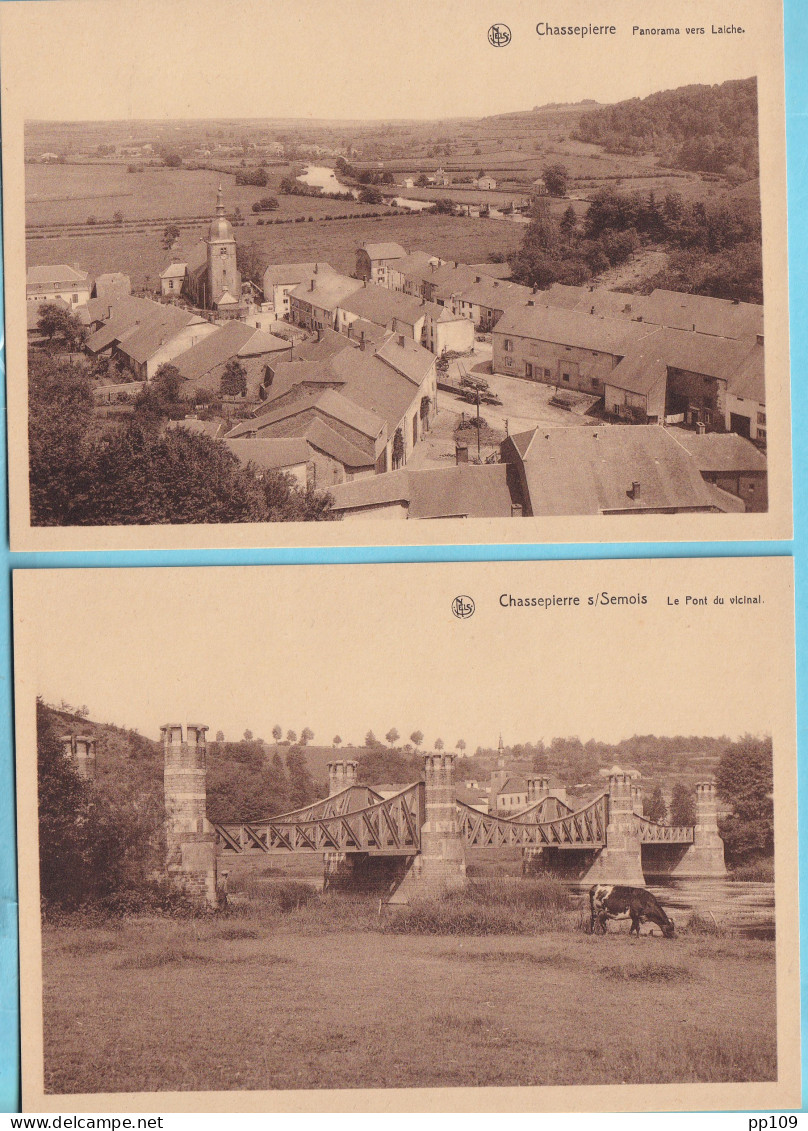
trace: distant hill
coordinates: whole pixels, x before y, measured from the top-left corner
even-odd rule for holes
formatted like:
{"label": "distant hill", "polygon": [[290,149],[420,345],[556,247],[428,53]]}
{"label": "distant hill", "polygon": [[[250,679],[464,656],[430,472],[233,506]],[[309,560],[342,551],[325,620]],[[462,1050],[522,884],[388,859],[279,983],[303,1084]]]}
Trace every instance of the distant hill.
{"label": "distant hill", "polygon": [[667,166],[718,174],[737,169],[751,177],[758,173],[758,110],[756,77],[740,80],[731,80],[719,85],[690,85],[597,108],[581,115],[574,136],[577,140],[601,145],[609,152],[630,154],[654,152]]}

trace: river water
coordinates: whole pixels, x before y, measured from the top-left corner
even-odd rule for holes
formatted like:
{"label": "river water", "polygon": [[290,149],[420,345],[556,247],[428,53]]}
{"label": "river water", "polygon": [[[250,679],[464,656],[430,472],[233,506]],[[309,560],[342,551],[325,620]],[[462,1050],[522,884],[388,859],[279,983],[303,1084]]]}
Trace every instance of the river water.
{"label": "river water", "polygon": [[[714,919],[717,926],[748,937],[775,938],[775,907],[773,883],[755,882],[732,882],[721,879],[657,879],[647,885],[676,923],[685,924],[693,912],[708,920]],[[576,888],[583,894],[584,889]]]}

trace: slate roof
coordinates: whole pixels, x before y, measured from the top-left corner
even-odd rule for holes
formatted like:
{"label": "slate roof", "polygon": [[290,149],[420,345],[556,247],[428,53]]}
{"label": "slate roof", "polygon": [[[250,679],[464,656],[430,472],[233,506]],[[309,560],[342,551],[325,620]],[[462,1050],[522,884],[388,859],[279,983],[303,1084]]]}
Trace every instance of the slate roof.
{"label": "slate roof", "polygon": [[197,316],[173,306],[157,304],[159,310],[119,338],[119,349],[137,363],[147,362],[160,348],[187,327],[198,320]]}
{"label": "slate roof", "polygon": [[699,433],[683,429],[670,429],[669,434],[689,452],[701,472],[713,473],[730,472],[766,472],[767,462],[762,452],[749,440],[735,433]]}
{"label": "slate roof", "polygon": [[396,259],[401,259],[407,256],[407,251],[400,244],[393,242],[366,243],[361,244],[361,249],[364,250],[372,261]]}
{"label": "slate roof", "polygon": [[350,278],[346,276],[335,273],[324,277],[320,275],[315,277],[315,284],[313,290],[307,282],[297,287],[290,293],[291,297],[322,309],[333,311],[350,295],[363,286],[362,281]]}
{"label": "slate roof", "polygon": [[105,324],[88,337],[85,344],[88,350],[95,353],[107,348],[135,327],[153,318],[168,307],[150,300],[131,296],[125,296],[120,298],[106,299],[91,299],[87,306],[93,321],[103,319]]}
{"label": "slate roof", "polygon": [[237,355],[242,348],[257,333],[256,329],[236,320],[232,320],[218,327],[211,333],[176,357],[173,362],[185,380],[192,381],[197,380]]}
{"label": "slate roof", "polygon": [[32,266],[27,268],[26,281],[29,286],[86,284],[89,280],[89,274],[66,264]]}
{"label": "slate roof", "polygon": [[418,319],[424,317],[426,313],[420,299],[371,283],[349,295],[339,303],[339,308],[377,325],[385,326],[396,319],[413,326]]}
{"label": "slate roof", "polygon": [[512,498],[507,483],[507,466],[503,464],[485,465],[463,464],[449,467],[411,471],[405,468],[334,486],[330,490],[334,498],[334,510],[344,510],[385,505],[397,502],[408,505],[408,518],[413,519],[480,517],[510,517]]}
{"label": "slate roof", "polygon": [[180,262],[171,262],[161,273],[159,278],[163,279],[184,278],[187,268],[187,264]]}
{"label": "slate roof", "polygon": [[220,420],[203,420],[195,418],[187,418],[182,420],[169,421],[167,427],[173,429],[181,428],[194,434],[203,435],[207,435],[214,439],[219,437],[223,427],[223,422]]}
{"label": "slate roof", "polygon": [[243,464],[252,463],[257,467],[267,470],[276,470],[307,463],[310,457],[310,449],[304,437],[279,437],[277,438],[226,438],[224,442],[228,448]]}
{"label": "slate roof", "polygon": [[265,292],[272,286],[285,284],[286,285],[308,283],[309,279],[323,273],[336,273],[333,267],[325,261],[278,264],[270,264],[264,271],[263,280]]}
{"label": "slate roof", "polygon": [[463,301],[491,309],[500,309],[504,311],[508,306],[526,302],[533,295],[530,288],[514,283],[480,276],[479,280],[454,292],[455,296]]}
{"label": "slate roof", "polygon": [[728,377],[728,392],[740,398],[747,399],[762,405],[766,404],[764,352],[764,346],[755,342],[734,370]]}
{"label": "slate roof", "polygon": [[[522,456],[530,509],[534,515],[565,516],[621,511],[643,511],[651,509],[744,509],[717,495],[703,480],[695,460],[664,428],[657,425],[601,425],[596,427],[538,428],[514,437],[514,444]],[[634,481],[640,483],[640,496],[633,499],[631,491]]]}
{"label": "slate roof", "polygon": [[494,329],[494,334],[519,337],[574,346],[623,358],[632,346],[658,329],[643,324],[619,319],[594,316],[576,311],[539,305],[515,305],[506,310]]}

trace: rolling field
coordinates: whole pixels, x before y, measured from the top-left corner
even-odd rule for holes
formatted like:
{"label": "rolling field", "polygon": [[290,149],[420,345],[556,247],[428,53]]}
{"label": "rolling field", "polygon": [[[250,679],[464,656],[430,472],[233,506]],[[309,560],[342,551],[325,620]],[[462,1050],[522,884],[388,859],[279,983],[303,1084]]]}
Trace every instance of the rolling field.
{"label": "rolling field", "polygon": [[[368,218],[259,226],[251,222],[235,230],[239,245],[256,244],[268,263],[325,260],[338,270],[351,275],[355,267],[355,248],[364,241],[396,240],[409,250],[424,250],[446,259],[472,263],[485,261],[492,251],[507,255],[519,245],[524,228],[509,221],[485,220],[433,215],[392,215],[388,213],[377,220]],[[27,265],[76,262],[93,275],[116,270],[129,274],[135,288],[156,287],[159,272],[174,258],[180,260],[203,235],[203,227],[191,232],[183,232],[180,250],[169,252],[162,248],[161,232],[131,233],[93,233],[86,236],[37,239],[27,241]],[[369,209],[345,202],[327,202],[342,206],[341,212]],[[311,214],[302,198],[293,197],[303,215]]]}
{"label": "rolling field", "polygon": [[772,1080],[776,1077],[774,944],[762,940],[685,935],[673,941],[646,935],[635,941],[614,926],[606,937],[583,934],[575,911],[564,925],[520,931],[443,934],[409,928],[388,908],[379,919],[375,902],[329,898],[295,910],[199,920],[135,919],[102,927],[44,928],[45,1088],[50,1093],[138,1091],[646,1083]]}

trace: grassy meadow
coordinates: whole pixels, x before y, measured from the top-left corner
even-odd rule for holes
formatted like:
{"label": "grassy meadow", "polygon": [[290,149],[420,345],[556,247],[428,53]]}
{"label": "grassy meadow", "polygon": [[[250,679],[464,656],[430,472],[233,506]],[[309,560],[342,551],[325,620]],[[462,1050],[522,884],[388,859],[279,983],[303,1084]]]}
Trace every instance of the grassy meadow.
{"label": "grassy meadow", "polygon": [[[355,250],[364,241],[397,241],[410,250],[424,250],[448,260],[484,262],[492,251],[508,254],[519,246],[524,228],[509,221],[418,214],[393,216],[387,211],[377,219],[333,220],[259,226],[250,220],[235,231],[238,244],[256,244],[267,263],[325,260],[338,270],[351,275],[355,268]],[[92,233],[81,237],[65,237],[28,240],[27,265],[77,262],[93,275],[116,269],[130,275],[134,288],[156,287],[160,273],[172,258],[181,259],[203,235],[202,227],[192,232],[183,232],[179,249],[170,253],[163,248],[161,232]],[[313,203],[339,206],[339,214],[372,210],[365,206],[336,201],[310,202],[309,198],[291,197],[302,216],[314,215]]]}
{"label": "grassy meadow", "polygon": [[319,895],[309,885],[257,875],[239,883],[228,913],[185,919],[68,920],[44,927],[45,1086],[49,1093],[140,1091],[755,1081],[776,1079],[774,943],[723,934],[694,919],[673,942],[647,934],[630,940],[626,925],[613,925],[605,937],[588,935],[584,908],[556,882],[474,883],[469,894],[381,909],[375,896]]}

